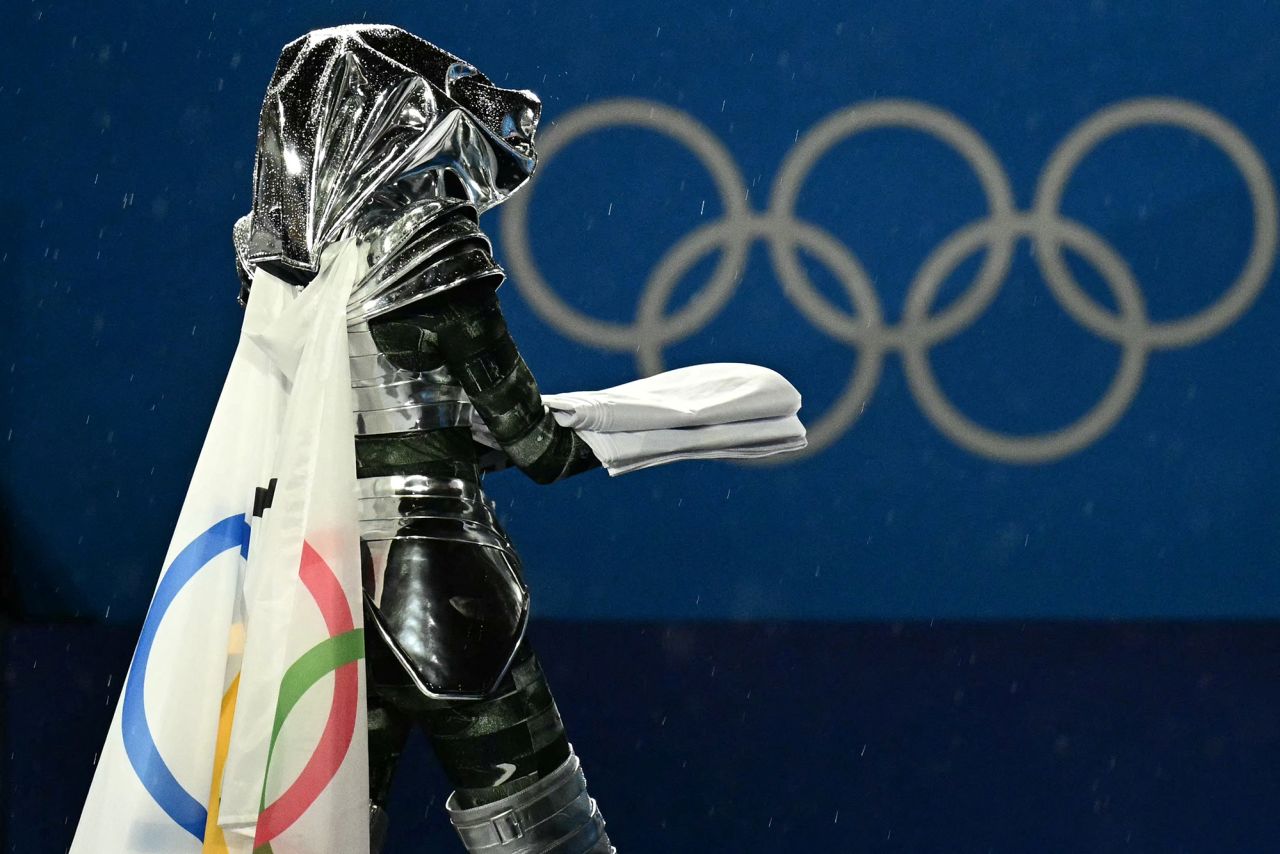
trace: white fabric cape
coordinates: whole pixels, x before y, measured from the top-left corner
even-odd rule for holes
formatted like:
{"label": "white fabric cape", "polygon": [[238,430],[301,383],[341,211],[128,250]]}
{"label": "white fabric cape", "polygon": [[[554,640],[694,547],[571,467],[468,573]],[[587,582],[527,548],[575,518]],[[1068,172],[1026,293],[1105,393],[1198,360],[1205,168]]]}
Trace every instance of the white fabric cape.
{"label": "white fabric cape", "polygon": [[[353,429],[345,314],[348,295],[360,269],[354,246],[345,242],[327,248],[316,280],[302,292],[260,270],[255,277],[239,343],[192,479],[75,836],[71,854],[186,854],[251,851],[266,854],[368,854],[368,784],[360,570],[355,499]],[[255,500],[261,510],[273,481],[269,508],[254,516]]]}

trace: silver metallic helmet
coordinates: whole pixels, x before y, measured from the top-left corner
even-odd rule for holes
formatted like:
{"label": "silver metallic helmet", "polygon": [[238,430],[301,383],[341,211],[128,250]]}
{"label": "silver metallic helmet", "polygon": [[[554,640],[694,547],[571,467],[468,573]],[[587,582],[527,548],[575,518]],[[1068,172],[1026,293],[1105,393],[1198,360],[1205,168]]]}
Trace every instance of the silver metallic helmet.
{"label": "silver metallic helmet", "polygon": [[299,283],[308,282],[318,270],[320,254],[327,245],[355,233],[362,209],[372,203],[382,208],[381,221],[386,222],[386,206],[444,197],[464,199],[481,212],[505,200],[529,179],[535,165],[534,137],[542,106],[533,92],[500,88],[462,59],[401,29],[382,25],[349,25],[311,32],[285,46],[264,99],[258,134],[252,211],[235,224],[234,234],[239,271],[246,288],[258,263],[270,263],[272,272]]}

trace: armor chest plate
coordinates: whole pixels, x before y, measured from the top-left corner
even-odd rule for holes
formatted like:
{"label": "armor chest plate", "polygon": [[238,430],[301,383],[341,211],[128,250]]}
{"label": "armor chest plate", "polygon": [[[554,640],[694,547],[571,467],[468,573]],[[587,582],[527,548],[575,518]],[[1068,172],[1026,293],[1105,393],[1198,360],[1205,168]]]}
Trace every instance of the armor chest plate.
{"label": "armor chest plate", "polygon": [[361,322],[348,327],[353,407],[356,417],[356,436],[362,436],[419,431],[448,427],[466,426],[471,423],[472,407],[462,387],[455,382],[443,365],[427,371],[412,371],[397,366],[388,355],[380,352],[366,322]]}

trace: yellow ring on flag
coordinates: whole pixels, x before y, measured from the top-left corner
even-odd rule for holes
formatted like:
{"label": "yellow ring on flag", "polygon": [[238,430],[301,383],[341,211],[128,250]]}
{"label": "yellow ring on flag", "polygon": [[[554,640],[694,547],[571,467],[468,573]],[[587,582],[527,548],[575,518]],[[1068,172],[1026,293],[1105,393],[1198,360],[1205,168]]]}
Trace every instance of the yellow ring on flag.
{"label": "yellow ring on flag", "polygon": [[216,741],[212,783],[207,821],[202,850],[202,854],[229,854],[229,850],[223,833],[218,823],[223,771],[228,752],[240,677],[237,673],[222,700]]}

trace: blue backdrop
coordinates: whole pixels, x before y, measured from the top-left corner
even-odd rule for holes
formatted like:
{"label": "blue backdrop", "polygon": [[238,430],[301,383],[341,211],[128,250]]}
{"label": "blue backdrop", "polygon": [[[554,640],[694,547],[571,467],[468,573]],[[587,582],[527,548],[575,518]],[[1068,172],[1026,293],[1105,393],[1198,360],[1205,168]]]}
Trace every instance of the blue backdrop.
{"label": "blue backdrop", "polygon": [[773,467],[688,463],[611,479],[597,473],[546,489],[500,474],[490,488],[526,560],[537,614],[594,619],[1269,616],[1280,615],[1277,422],[1280,300],[1274,286],[1278,8],[1268,3],[897,2],[750,4],[629,3],[232,3],[4,3],[0,209],[2,507],[28,612],[137,620],[143,612],[238,331],[230,224],[247,209],[258,106],[281,45],[307,29],[361,19],[399,24],[471,60],[499,82],[535,89],[545,101],[541,174],[516,207],[485,218],[513,280],[502,291],[515,335],[546,391],[605,386],[658,367],[712,361],[754,361],[780,369],[800,387],[815,443],[807,456]]}

